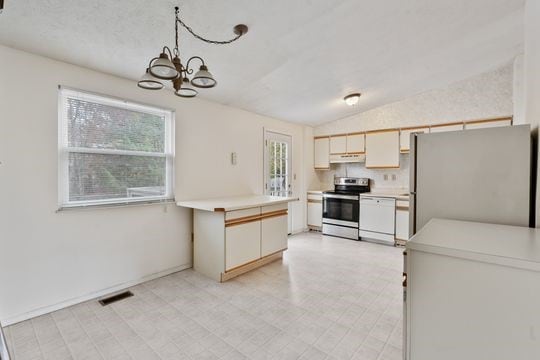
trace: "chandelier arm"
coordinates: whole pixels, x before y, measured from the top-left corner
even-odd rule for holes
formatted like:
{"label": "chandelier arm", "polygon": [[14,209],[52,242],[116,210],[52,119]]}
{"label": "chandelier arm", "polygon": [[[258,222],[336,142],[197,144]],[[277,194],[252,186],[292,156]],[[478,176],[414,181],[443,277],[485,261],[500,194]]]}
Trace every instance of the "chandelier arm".
{"label": "chandelier arm", "polygon": [[158,57],[153,57],[155,58],[152,58],[149,62],[148,68],[150,68],[152,64],[152,62],[158,59]]}
{"label": "chandelier arm", "polygon": [[220,45],[229,44],[239,39],[243,34],[244,33],[240,33],[232,39],[223,41],[219,41],[207,39],[195,33],[192,29],[192,28],[185,24],[177,15],[176,22],[181,24],[184,28],[196,38],[202,41],[207,43]]}
{"label": "chandelier arm", "polygon": [[167,50],[172,61],[173,58],[172,53],[169,47],[168,46],[164,46],[163,48],[163,52],[164,54],[166,49]]}
{"label": "chandelier arm", "polygon": [[193,69],[189,67],[189,65],[191,61],[196,59],[201,61],[202,65],[205,65],[205,63],[203,59],[201,57],[197,56],[192,56],[187,62],[185,67],[186,71],[187,74],[191,74],[193,73]]}

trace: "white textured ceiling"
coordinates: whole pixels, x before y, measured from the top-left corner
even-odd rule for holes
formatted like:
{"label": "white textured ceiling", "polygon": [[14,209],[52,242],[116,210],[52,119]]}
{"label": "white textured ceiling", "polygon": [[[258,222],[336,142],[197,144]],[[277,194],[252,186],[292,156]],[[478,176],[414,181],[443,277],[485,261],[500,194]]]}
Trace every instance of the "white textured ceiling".
{"label": "white textured ceiling", "polygon": [[[233,45],[221,46],[204,44],[182,31],[180,48],[182,59],[197,54],[205,58],[210,70],[219,82],[216,88],[202,91],[202,97],[262,114],[299,123],[316,124],[344,117],[457,81],[507,63],[522,50],[524,0],[187,0],[77,0],[5,0],[5,11],[0,16],[0,43],[17,48],[135,80],[143,73],[149,58],[157,56],[163,45],[174,45],[174,5],[180,5],[183,19],[196,31],[211,38],[224,39],[231,37],[233,24],[244,23],[250,27],[249,33]],[[359,106],[349,108],[341,99],[350,92],[363,92]]]}

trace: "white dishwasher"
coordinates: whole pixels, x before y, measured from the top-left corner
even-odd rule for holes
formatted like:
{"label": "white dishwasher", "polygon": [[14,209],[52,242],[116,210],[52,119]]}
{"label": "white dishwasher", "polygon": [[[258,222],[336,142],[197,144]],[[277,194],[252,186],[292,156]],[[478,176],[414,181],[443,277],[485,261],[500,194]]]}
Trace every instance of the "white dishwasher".
{"label": "white dishwasher", "polygon": [[373,240],[377,242],[394,245],[395,229],[395,199],[382,197],[368,197],[360,196],[360,212],[359,237],[363,240]]}

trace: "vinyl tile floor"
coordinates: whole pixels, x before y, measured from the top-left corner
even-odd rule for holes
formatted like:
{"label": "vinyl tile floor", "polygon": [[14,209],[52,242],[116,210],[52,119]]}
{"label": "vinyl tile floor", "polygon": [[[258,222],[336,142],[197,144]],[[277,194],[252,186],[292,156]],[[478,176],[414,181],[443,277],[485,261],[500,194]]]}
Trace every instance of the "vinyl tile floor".
{"label": "vinyl tile floor", "polygon": [[7,327],[4,331],[13,360],[63,359],[164,359],[304,359],[308,360],[333,359],[397,360],[402,358],[402,249],[388,246],[329,237],[311,232],[291,236],[283,261],[277,261],[225,283],[220,284],[189,269],[132,287],[133,297],[103,307],[96,300],[83,303]]}

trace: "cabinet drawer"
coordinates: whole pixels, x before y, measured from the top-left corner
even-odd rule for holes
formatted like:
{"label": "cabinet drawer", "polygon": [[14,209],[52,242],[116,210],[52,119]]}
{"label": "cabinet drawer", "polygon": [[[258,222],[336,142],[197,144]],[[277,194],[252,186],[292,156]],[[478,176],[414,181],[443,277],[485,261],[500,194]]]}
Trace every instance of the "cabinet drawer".
{"label": "cabinet drawer", "polygon": [[234,226],[226,227],[225,230],[225,267],[227,271],[255,260],[259,259],[261,255],[261,221],[259,220]]}
{"label": "cabinet drawer", "polygon": [[262,207],[262,214],[278,211],[285,210],[289,209],[288,208],[288,203],[283,203],[281,204],[271,205]]}
{"label": "cabinet drawer", "polygon": [[230,220],[247,217],[260,215],[261,208],[260,207],[256,207],[256,208],[245,209],[239,210],[229,211],[225,213],[225,220]]}

